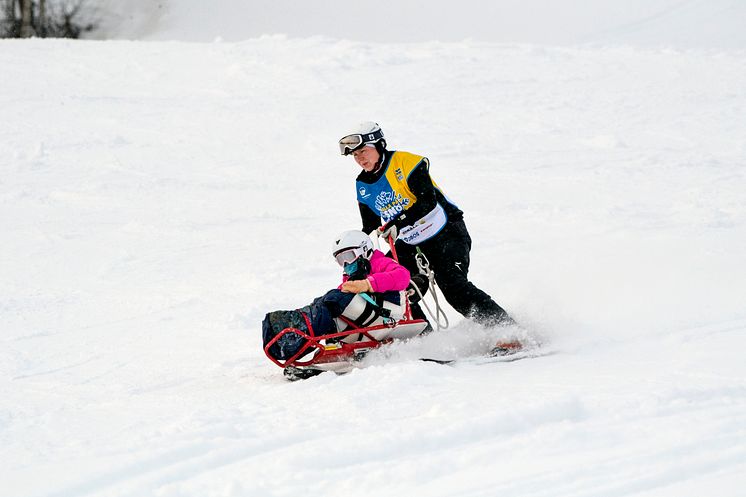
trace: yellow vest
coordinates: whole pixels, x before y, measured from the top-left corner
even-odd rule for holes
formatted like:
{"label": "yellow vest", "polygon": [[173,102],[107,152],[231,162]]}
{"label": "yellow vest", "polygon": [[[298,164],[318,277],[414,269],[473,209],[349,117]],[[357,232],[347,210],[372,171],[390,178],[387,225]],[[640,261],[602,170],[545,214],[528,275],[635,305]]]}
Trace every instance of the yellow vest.
{"label": "yellow vest", "polygon": [[[402,212],[408,209],[418,200],[408,186],[407,179],[414,169],[424,162],[424,166],[428,164],[428,158],[407,152],[397,151],[392,153],[385,172],[375,184],[369,184],[357,181],[358,201],[368,206],[375,212],[379,214],[385,223],[396,217]],[[439,187],[433,182],[434,187]]]}

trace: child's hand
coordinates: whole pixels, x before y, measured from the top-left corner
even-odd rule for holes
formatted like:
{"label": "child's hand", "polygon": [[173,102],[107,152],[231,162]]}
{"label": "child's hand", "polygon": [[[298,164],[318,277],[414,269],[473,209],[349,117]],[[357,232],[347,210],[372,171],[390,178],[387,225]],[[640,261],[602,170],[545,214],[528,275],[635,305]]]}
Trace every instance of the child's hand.
{"label": "child's hand", "polygon": [[341,291],[348,293],[356,293],[371,292],[373,291],[370,283],[368,279],[361,280],[349,281],[342,284]]}

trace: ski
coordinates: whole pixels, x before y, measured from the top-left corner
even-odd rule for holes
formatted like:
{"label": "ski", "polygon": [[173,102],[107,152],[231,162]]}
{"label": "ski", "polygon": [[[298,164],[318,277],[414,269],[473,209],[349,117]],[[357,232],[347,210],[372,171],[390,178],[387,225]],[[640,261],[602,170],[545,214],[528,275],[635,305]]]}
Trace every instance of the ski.
{"label": "ski", "polygon": [[419,360],[425,362],[430,362],[443,365],[472,364],[480,365],[483,364],[511,362],[534,358],[543,357],[556,354],[556,350],[532,349],[525,349],[508,354],[500,355],[492,355],[469,357],[454,359],[420,358]]}
{"label": "ski", "polygon": [[[455,366],[461,364],[472,364],[479,365],[495,363],[507,363],[527,359],[543,357],[556,354],[557,350],[543,348],[535,346],[527,347],[511,344],[514,342],[506,342],[497,346],[487,355],[483,355],[449,359],[443,359],[428,357],[419,358],[418,361]],[[287,380],[292,381],[305,380],[330,371],[339,375],[347,373],[356,368],[359,361],[367,355],[368,350],[364,350],[342,360],[326,363],[322,362],[310,365],[296,366],[287,366],[283,368],[283,374]]]}

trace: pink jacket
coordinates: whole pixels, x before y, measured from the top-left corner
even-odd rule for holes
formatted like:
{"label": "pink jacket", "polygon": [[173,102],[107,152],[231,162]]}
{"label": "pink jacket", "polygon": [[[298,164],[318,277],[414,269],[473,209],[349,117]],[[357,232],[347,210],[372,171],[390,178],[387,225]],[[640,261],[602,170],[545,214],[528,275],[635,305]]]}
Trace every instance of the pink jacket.
{"label": "pink jacket", "polygon": [[[391,258],[387,257],[379,250],[374,250],[370,260],[371,266],[371,271],[368,279],[374,292],[398,291],[406,289],[410,281],[410,272],[404,267]],[[347,281],[348,276],[343,274],[343,282]]]}

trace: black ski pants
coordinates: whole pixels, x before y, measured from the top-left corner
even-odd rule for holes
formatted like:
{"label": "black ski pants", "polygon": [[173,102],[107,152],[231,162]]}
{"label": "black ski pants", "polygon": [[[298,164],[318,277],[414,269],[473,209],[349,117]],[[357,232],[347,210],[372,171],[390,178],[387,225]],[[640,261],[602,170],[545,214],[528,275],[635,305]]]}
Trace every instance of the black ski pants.
{"label": "black ski pants", "polygon": [[[425,254],[434,273],[436,282],[448,303],[462,315],[486,326],[493,326],[503,324],[510,324],[514,322],[507,312],[494,301],[491,297],[468,280],[468,274],[470,259],[471,239],[463,220],[451,221],[434,237],[416,246],[408,245],[398,240],[395,245],[400,263],[414,275],[419,273],[415,258],[418,248]],[[421,310],[417,311],[413,305],[413,313],[420,314]],[[414,317],[425,317],[422,315]]]}

